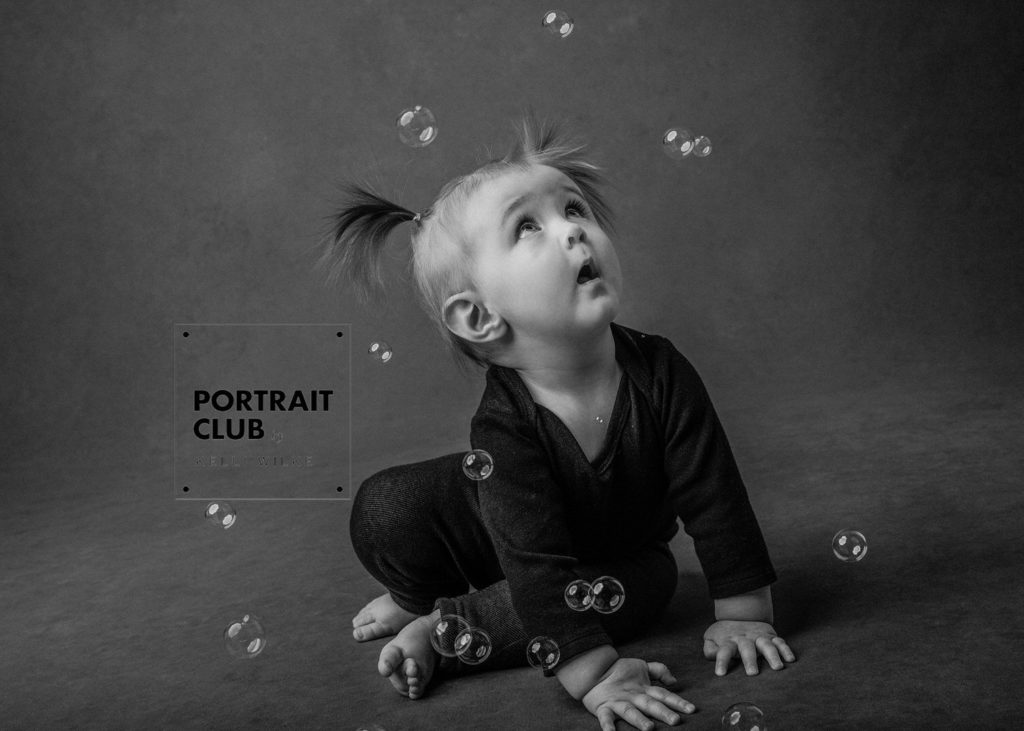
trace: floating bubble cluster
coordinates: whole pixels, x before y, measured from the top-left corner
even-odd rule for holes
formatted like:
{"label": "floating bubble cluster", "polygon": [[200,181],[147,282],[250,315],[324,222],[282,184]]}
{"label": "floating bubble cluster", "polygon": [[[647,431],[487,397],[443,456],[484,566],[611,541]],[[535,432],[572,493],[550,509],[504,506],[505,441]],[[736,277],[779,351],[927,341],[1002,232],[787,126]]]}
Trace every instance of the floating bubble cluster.
{"label": "floating bubble cluster", "polygon": [[390,345],[384,341],[373,341],[368,349],[368,353],[373,359],[382,363],[388,362],[391,358],[393,354]]}
{"label": "floating bubble cluster", "polygon": [[232,656],[241,659],[251,659],[258,655],[266,645],[266,639],[264,629],[259,619],[251,613],[246,613],[240,620],[233,622],[225,629],[224,636],[227,649]]}
{"label": "floating bubble cluster", "polygon": [[560,651],[557,644],[552,638],[544,636],[540,636],[532,639],[527,646],[527,656],[529,664],[533,667],[539,667],[545,670],[552,668],[558,661],[560,657]]}
{"label": "floating bubble cluster", "polygon": [[832,549],[835,556],[841,560],[846,562],[861,561],[866,554],[868,546],[865,536],[857,530],[843,529],[836,533],[832,541]]}
{"label": "floating bubble cluster", "polygon": [[554,35],[564,38],[571,34],[574,28],[574,23],[571,17],[565,12],[561,10],[550,10],[542,17],[542,26]]}
{"label": "floating bubble cluster", "polygon": [[624,588],[620,582],[611,576],[604,576],[598,578],[592,583],[590,593],[592,607],[595,611],[605,614],[613,613],[622,607],[625,597]]}
{"label": "floating bubble cluster", "polygon": [[575,611],[587,611],[593,602],[593,597],[591,593],[592,588],[589,583],[581,579],[577,579],[569,583],[566,587],[564,593],[564,597],[568,606]]}
{"label": "floating bubble cluster", "polygon": [[209,503],[206,507],[205,514],[206,518],[210,523],[226,530],[234,524],[236,519],[236,512],[229,503],[222,501]]}
{"label": "floating bubble cluster", "polygon": [[431,643],[435,650],[440,654],[447,657],[457,657],[456,641],[462,633],[470,629],[469,623],[457,615],[443,615],[434,623],[430,637]]}
{"label": "floating bubble cluster", "polygon": [[396,121],[399,137],[403,143],[411,147],[420,148],[427,146],[436,138],[438,130],[433,113],[428,109],[419,105],[401,111]]}
{"label": "floating bubble cluster", "polygon": [[471,627],[459,633],[455,641],[455,649],[456,655],[463,663],[473,665],[481,663],[490,655],[492,647],[490,636],[482,629]]}
{"label": "floating bubble cluster", "polygon": [[731,731],[767,731],[762,710],[752,703],[738,703],[727,708],[723,714],[721,721],[722,728]]}
{"label": "floating bubble cluster", "polygon": [[491,475],[494,467],[493,460],[487,451],[479,449],[475,449],[465,454],[462,461],[462,468],[465,474],[471,479],[478,481],[485,479]]}
{"label": "floating bubble cluster", "polygon": [[688,129],[677,127],[671,127],[662,136],[662,148],[666,155],[674,159],[683,159],[692,153],[696,157],[702,158],[708,156],[712,149],[711,141],[704,135],[696,136]]}

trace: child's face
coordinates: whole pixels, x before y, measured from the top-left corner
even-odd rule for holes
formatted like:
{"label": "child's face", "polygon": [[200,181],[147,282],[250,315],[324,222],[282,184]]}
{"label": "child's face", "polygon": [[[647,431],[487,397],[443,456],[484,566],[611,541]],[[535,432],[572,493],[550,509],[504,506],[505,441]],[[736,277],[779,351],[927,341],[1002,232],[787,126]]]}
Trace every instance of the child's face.
{"label": "child's face", "polygon": [[[487,307],[507,320],[514,330],[555,341],[561,338],[600,332],[617,316],[622,283],[621,270],[614,247],[594,217],[580,191],[565,174],[546,166],[533,166],[528,169],[511,171],[482,184],[468,200],[465,230],[476,251],[477,292]],[[577,282],[583,266],[589,260],[594,279],[585,283]]]}

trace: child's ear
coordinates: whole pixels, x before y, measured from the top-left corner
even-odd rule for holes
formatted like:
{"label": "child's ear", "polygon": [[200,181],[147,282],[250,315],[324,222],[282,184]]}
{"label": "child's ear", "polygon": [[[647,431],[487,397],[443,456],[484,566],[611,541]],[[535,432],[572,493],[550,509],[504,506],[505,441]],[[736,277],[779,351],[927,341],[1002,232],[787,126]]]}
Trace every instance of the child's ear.
{"label": "child's ear", "polygon": [[508,327],[506,322],[500,315],[485,304],[476,292],[468,290],[450,296],[445,302],[443,310],[444,320],[448,329],[463,339],[475,343],[485,343],[500,339],[505,335]]}

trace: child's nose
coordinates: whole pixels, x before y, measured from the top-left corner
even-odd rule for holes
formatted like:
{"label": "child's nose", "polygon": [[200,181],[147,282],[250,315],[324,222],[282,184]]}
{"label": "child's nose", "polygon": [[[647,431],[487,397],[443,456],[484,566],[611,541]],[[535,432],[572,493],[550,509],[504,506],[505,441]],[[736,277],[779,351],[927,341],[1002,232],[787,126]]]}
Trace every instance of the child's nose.
{"label": "child's nose", "polygon": [[584,232],[582,227],[578,223],[570,222],[567,227],[567,230],[565,236],[565,240],[570,250],[574,245],[582,242],[584,237]]}

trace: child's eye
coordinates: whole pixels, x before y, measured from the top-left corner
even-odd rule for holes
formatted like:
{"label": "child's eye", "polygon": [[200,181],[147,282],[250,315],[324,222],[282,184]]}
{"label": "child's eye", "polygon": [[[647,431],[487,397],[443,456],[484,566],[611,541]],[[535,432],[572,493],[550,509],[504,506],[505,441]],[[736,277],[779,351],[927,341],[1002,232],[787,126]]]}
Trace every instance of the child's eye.
{"label": "child's eye", "polygon": [[581,215],[585,217],[587,216],[588,212],[587,206],[583,201],[576,199],[570,199],[566,205],[566,209],[574,209]]}
{"label": "child's eye", "polygon": [[515,227],[516,237],[518,239],[520,235],[524,226],[530,226],[536,228],[535,224],[527,217],[523,215],[517,222]]}

